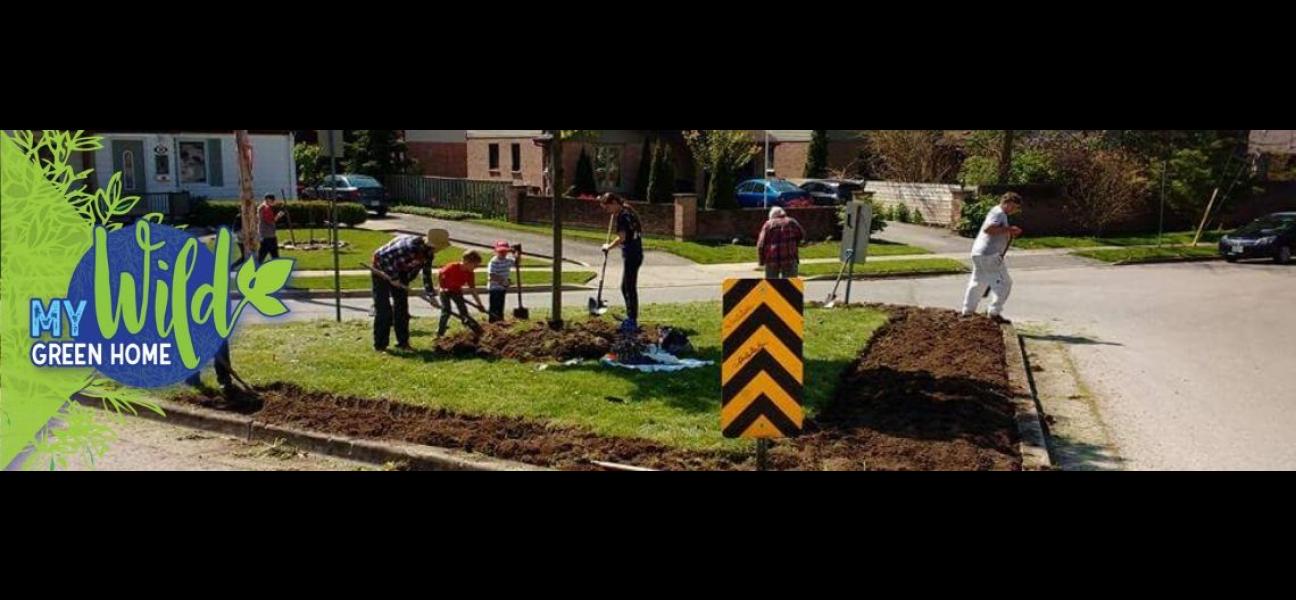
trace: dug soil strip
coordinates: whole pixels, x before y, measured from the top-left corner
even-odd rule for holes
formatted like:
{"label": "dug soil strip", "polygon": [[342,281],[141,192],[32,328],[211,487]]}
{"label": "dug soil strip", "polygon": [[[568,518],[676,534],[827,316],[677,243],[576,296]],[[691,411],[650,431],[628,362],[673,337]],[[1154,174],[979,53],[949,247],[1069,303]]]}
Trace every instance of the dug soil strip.
{"label": "dug soil strip", "polygon": [[[786,470],[1020,470],[1022,466],[1015,406],[1006,368],[1004,338],[998,327],[984,318],[961,319],[951,311],[887,307],[893,318],[844,372],[836,399],[813,420],[807,420],[804,436],[775,442],[769,457],[772,469]],[[599,470],[598,462],[659,470],[752,470],[754,460],[750,453],[712,452],[680,449],[648,440],[600,435],[581,428],[518,417],[462,414],[408,403],[343,396],[279,383],[258,388],[261,401],[239,415],[231,415],[224,399],[214,395],[190,394],[178,397],[186,422],[209,418],[252,437],[281,438],[318,452],[343,453],[352,458],[377,461],[398,452],[422,458],[415,468],[502,469],[534,466],[570,470]],[[495,327],[474,344],[448,337],[439,351],[454,355],[489,355],[521,360],[549,360],[602,353],[614,327],[611,323],[593,321],[552,339],[535,330]],[[382,451],[365,458],[372,444]]]}
{"label": "dug soil strip", "polygon": [[961,318],[953,311],[904,307],[880,307],[891,312],[891,321],[878,331],[859,359],[846,370],[835,401],[818,415],[816,429],[795,444],[805,463],[810,453],[819,463],[837,468],[865,467],[869,470],[1021,470],[1022,462],[1013,396],[1008,378],[1003,335],[997,325],[985,318]]}

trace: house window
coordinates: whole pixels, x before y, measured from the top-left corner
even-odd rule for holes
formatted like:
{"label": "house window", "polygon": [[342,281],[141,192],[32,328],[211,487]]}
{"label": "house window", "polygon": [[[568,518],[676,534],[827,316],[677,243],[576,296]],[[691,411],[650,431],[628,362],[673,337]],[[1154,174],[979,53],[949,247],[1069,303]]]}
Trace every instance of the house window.
{"label": "house window", "polygon": [[135,172],[135,157],[133,151],[127,150],[122,153],[122,186],[125,191],[135,191],[137,184]]}
{"label": "house window", "polygon": [[597,146],[595,150],[594,168],[597,185],[600,191],[616,191],[620,189],[621,183],[621,146]]}
{"label": "house window", "polygon": [[196,183],[203,184],[208,182],[208,173],[206,143],[201,141],[194,142],[179,142],[180,158],[180,183]]}
{"label": "house window", "polygon": [[521,164],[521,146],[518,142],[511,145],[511,168],[513,173],[520,173],[522,169]]}
{"label": "house window", "polygon": [[492,171],[498,171],[500,167],[500,151],[499,144],[489,144],[489,169]]}

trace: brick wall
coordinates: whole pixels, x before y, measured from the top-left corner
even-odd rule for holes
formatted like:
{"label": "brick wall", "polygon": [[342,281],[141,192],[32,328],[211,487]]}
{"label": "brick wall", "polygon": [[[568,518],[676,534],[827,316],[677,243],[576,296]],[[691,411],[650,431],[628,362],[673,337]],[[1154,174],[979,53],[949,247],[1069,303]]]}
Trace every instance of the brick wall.
{"label": "brick wall", "polygon": [[418,161],[418,167],[423,175],[432,176],[464,178],[468,177],[468,166],[467,147],[466,143],[408,142],[407,146],[409,155]]}
{"label": "brick wall", "polygon": [[900,183],[896,182],[871,181],[866,184],[866,191],[873,193],[875,201],[884,208],[891,209],[900,204],[906,205],[911,213],[920,212],[926,224],[946,226],[954,226],[958,223],[962,201],[968,194],[960,186],[943,184]]}
{"label": "brick wall", "polygon": [[[592,229],[606,229],[609,222],[609,215],[598,201],[563,198],[562,203],[563,224]],[[639,215],[646,233],[653,235],[673,236],[675,231],[675,206],[668,204],[650,204],[633,202],[629,204]],[[552,198],[527,195],[516,200],[517,206],[516,212],[510,211],[510,219],[520,223],[549,225],[552,221]]]}
{"label": "brick wall", "polygon": [[[696,239],[700,241],[729,241],[735,239],[751,242],[755,241],[768,217],[768,213],[761,209],[744,209],[740,210],[699,210],[696,215]],[[837,218],[838,210],[833,207],[816,207],[814,208],[787,209],[788,215],[798,220],[806,231],[807,240],[819,241],[836,237],[840,235]]]}
{"label": "brick wall", "polygon": [[[697,210],[697,197],[692,194],[677,194],[674,205],[661,204],[631,203],[631,207],[638,213],[646,234],[671,237],[682,240],[725,241],[736,240],[755,241],[768,215],[765,210]],[[546,225],[552,222],[552,202],[551,198],[528,195],[522,188],[516,188],[509,202],[508,218],[513,222]],[[836,237],[840,235],[836,208],[828,207],[788,209],[788,213],[799,221],[807,231],[807,239],[817,241]],[[565,224],[588,229],[602,230],[608,226],[609,216],[596,200],[562,199],[563,220]]]}

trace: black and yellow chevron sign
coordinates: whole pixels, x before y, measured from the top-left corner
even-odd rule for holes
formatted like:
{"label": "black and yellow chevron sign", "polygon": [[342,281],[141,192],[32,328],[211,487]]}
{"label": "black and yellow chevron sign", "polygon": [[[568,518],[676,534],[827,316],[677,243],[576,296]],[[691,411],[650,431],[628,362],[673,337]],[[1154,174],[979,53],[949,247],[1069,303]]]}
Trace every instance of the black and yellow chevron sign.
{"label": "black and yellow chevron sign", "polygon": [[722,336],[723,344],[721,425],[724,435],[729,438],[778,438],[796,436],[801,430],[804,418],[802,399],[804,370],[803,355],[803,281],[795,279],[731,279],[724,282]]}

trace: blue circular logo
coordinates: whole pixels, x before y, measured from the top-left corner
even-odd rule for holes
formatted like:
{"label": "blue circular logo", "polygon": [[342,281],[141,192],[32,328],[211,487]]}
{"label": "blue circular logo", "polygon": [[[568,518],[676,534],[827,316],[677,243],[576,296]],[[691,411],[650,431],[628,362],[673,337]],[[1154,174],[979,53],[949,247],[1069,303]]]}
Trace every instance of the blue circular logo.
{"label": "blue circular logo", "polygon": [[[97,368],[103,375],[125,385],[147,388],[161,387],[182,381],[199,371],[217,352],[224,342],[212,317],[199,324],[196,315],[229,309],[227,298],[218,298],[209,294],[197,298],[202,304],[194,307],[199,286],[214,284],[215,255],[193,235],[169,226],[150,224],[143,230],[149,233],[148,245],[155,248],[147,253],[137,238],[141,226],[137,224],[106,234],[106,243],[110,288],[107,293],[118,324],[116,334],[106,339],[100,328],[96,310],[95,251],[93,247],[83,256],[69,284],[68,298],[87,301],[76,341],[101,344],[104,353],[103,363]],[[188,327],[190,343],[197,362],[191,367],[185,366],[176,334],[180,327]],[[174,289],[178,272],[176,263],[182,250],[191,240],[195,246],[188,264],[181,267],[188,274],[182,290]],[[135,284],[133,299],[123,297],[122,282],[128,276]],[[161,364],[158,355],[164,351],[169,358],[169,364]],[[137,332],[129,331],[135,323],[143,323]],[[210,302],[223,302],[227,304],[209,308]],[[144,272],[147,259],[149,269],[147,280]]]}

